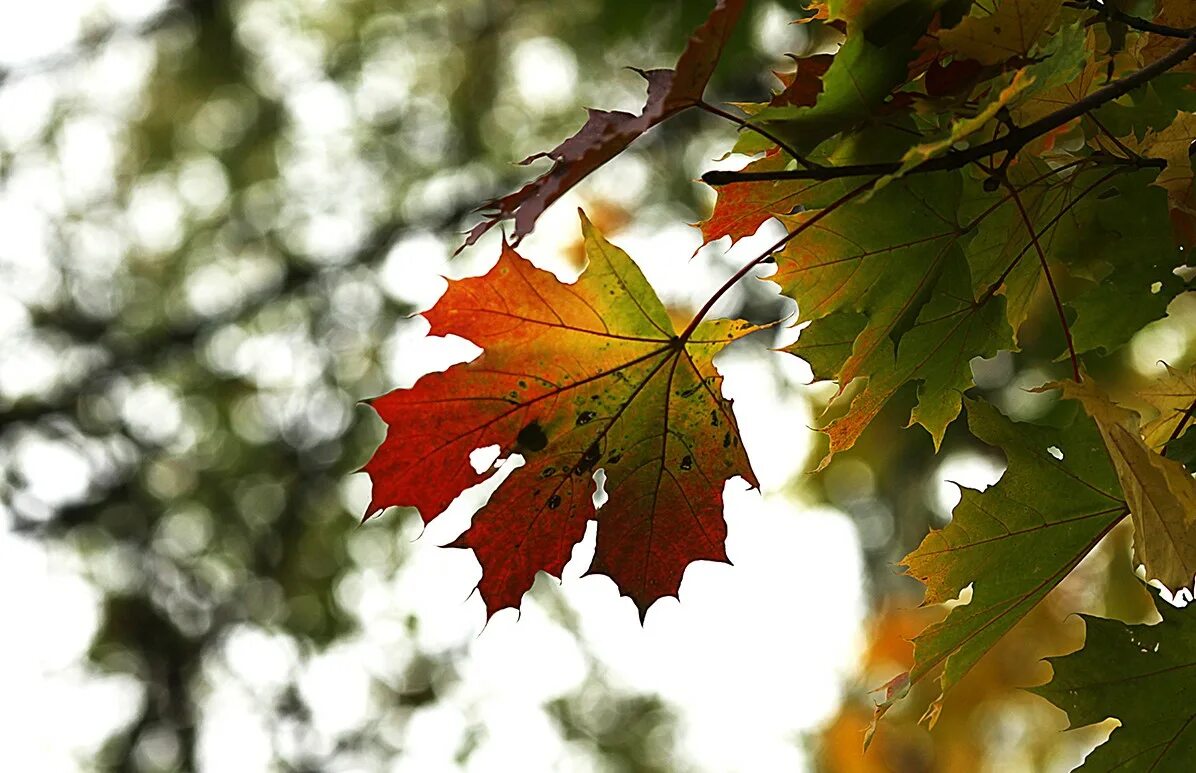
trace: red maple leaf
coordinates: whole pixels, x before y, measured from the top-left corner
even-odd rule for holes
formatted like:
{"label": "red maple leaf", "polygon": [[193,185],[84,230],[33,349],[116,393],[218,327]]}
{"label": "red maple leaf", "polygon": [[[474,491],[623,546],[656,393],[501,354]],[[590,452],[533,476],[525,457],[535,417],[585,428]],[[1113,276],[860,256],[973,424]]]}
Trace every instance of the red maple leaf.
{"label": "red maple leaf", "polygon": [[[746,322],[723,320],[694,323],[677,333],[662,303],[629,257],[602,237],[582,215],[589,266],[576,283],[567,285],[525,261],[509,245],[487,276],[453,282],[442,300],[426,315],[435,334],[454,334],[471,340],[485,351],[474,361],[423,377],[413,388],[393,391],[370,402],[388,426],[387,436],[365,468],[374,485],[368,515],[392,505],[417,507],[426,522],[439,515],[463,489],[481,480],[468,461],[472,450],[497,444],[505,455],[519,453],[527,460],[500,487],[453,546],[473,549],[484,571],[478,587],[490,613],[518,604],[540,570],[558,577],[591,518],[598,522],[596,550],[589,574],[607,574],[644,614],[657,598],[676,595],[685,567],[695,560],[727,561],[721,496],[724,480],[739,474],[756,486],[728,400],[720,396],[721,379],[711,361],[726,344],[756,329]],[[594,472],[605,470],[608,501],[597,511],[593,504]]]}

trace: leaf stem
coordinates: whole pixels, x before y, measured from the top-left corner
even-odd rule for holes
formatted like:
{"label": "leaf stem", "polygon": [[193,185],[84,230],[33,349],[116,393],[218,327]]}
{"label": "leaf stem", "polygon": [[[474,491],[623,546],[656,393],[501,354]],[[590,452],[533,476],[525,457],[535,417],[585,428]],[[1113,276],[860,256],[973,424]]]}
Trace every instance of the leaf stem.
{"label": "leaf stem", "polygon": [[1184,429],[1196,413],[1196,400],[1193,401],[1184,412],[1168,440],[1164,445],[1160,453],[1162,456],[1166,456],[1168,448],[1182,433]]}
{"label": "leaf stem", "polygon": [[[1029,142],[1145,84],[1154,78],[1196,55],[1196,33],[1189,32],[1185,43],[1149,65],[1093,92],[1087,96],[1036,121],[1013,129],[998,139],[931,159],[909,170],[905,174],[953,170],[1000,152],[1015,154]],[[701,176],[703,181],[713,186],[738,182],[815,179],[824,180],[855,176],[891,175],[902,168],[901,160],[881,163],[837,166],[798,170],[783,170],[772,172],[746,172],[712,171]],[[1156,159],[1109,161],[1137,166],[1162,168],[1166,163]]]}
{"label": "leaf stem", "polygon": [[1062,328],[1072,366],[1074,380],[1079,384],[1082,380],[1078,359],[1066,315],[1044,252],[1033,224],[1017,190],[1007,179],[1002,178],[1002,182],[1011,193],[1011,197],[1017,208],[1028,231],[1048,284]]}
{"label": "leaf stem", "polygon": [[717,290],[712,295],[696,314],[678,338],[679,344],[683,346],[692,336],[698,326],[720,297],[724,294],[750,271],[803,232],[873,186],[881,178],[877,177],[869,180],[848,192],[810,217],[769,247],[765,251],[742,267]]}
{"label": "leaf stem", "polygon": [[808,160],[790,145],[762,127],[753,124],[749,121],[708,103],[700,99],[695,106],[707,112],[725,119],[736,124],[742,128],[750,130],[771,141],[797,161],[802,166],[808,169],[820,168],[820,166]]}

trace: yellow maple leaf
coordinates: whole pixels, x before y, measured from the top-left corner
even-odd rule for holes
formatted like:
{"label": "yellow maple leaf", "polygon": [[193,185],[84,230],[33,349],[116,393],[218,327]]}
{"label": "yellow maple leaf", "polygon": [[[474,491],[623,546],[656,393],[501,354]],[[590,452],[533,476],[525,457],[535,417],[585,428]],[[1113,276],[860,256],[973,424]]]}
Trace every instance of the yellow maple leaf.
{"label": "yellow maple leaf", "polygon": [[[1196,28],[1196,3],[1191,0],[1163,0],[1153,21],[1158,24],[1183,29]],[[1154,34],[1146,34],[1144,43],[1138,50],[1142,65],[1148,64],[1170,53],[1179,43],[1174,37]],[[1173,68],[1172,72],[1196,72],[1196,60],[1190,59]]]}
{"label": "yellow maple leaf", "polygon": [[1082,383],[1056,382],[1043,388],[1060,388],[1065,397],[1079,401],[1097,425],[1117,474],[1135,527],[1134,549],[1138,561],[1144,565],[1149,579],[1157,579],[1172,590],[1191,586],[1196,572],[1196,481],[1182,465],[1152,450],[1142,436],[1138,414],[1111,401],[1089,378]]}
{"label": "yellow maple leaf", "polygon": [[1157,411],[1157,417],[1142,425],[1142,433],[1145,441],[1151,448],[1160,449],[1171,439],[1181,425],[1187,426],[1191,424],[1191,418],[1184,419],[1196,402],[1196,365],[1184,373],[1167,365],[1167,375],[1159,379],[1148,387],[1138,390],[1136,394]]}
{"label": "yellow maple leaf", "polygon": [[944,49],[961,57],[979,61],[984,64],[995,65],[1014,57],[1027,55],[1056,18],[1062,6],[1062,0],[1001,0],[990,13],[978,4],[975,12],[953,28],[939,33],[939,41]]}

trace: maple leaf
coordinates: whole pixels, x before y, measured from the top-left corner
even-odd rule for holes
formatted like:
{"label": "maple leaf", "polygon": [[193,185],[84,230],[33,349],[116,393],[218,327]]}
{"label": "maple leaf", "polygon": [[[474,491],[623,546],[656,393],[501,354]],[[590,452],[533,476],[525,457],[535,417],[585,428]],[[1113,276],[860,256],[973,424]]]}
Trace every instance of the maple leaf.
{"label": "maple leaf", "polygon": [[[1151,185],[1152,171],[1079,167],[1058,171],[1038,161],[1027,161],[1008,171],[1009,181],[1018,189],[1021,208],[1005,205],[985,216],[966,248],[976,299],[997,291],[1006,298],[1009,325],[1017,332],[1047,283],[1043,263],[1057,276],[1081,277],[1089,281],[1061,291],[1060,301],[1077,312],[1069,330],[1077,353],[1097,349],[1112,351],[1126,342],[1142,325],[1165,316],[1167,306],[1184,285],[1172,271],[1184,260],[1170,239],[1163,193]],[[991,210],[997,195],[972,191],[965,198],[961,211],[968,216]]]}
{"label": "maple leaf", "polygon": [[[830,187],[827,183],[816,181],[770,181],[738,183],[720,186],[715,206],[710,216],[699,225],[703,236],[703,245],[729,235],[732,243],[757,231],[761,224],[775,216],[790,214],[807,202],[807,196],[820,187]],[[788,158],[777,149],[762,158],[751,162],[741,171],[779,171],[787,166]]]}
{"label": "maple leaf", "polygon": [[[417,507],[426,522],[439,515],[461,491],[481,479],[468,462],[471,450],[494,445],[527,461],[504,482],[453,546],[473,549],[484,571],[478,586],[489,614],[518,604],[540,570],[558,577],[590,519],[598,521],[596,552],[589,573],[609,575],[644,615],[655,599],[676,594],[685,566],[696,560],[726,561],[721,495],[724,480],[739,475],[756,487],[729,402],[719,395],[721,380],[711,361],[730,342],[757,329],[743,321],[703,321],[677,334],[662,303],[630,258],[598,233],[582,214],[588,269],[570,286],[524,260],[507,245],[496,267],[485,277],[453,282],[440,302],[427,315],[433,333],[463,336],[485,350],[475,361],[423,377],[413,388],[396,390],[370,402],[388,427],[387,437],[364,468],[375,486],[369,514],[392,505]],[[596,511],[593,504],[594,473],[605,470],[608,501]]]}
{"label": "maple leaf", "polygon": [[1186,219],[1196,219],[1196,178],[1190,153],[1191,147],[1196,138],[1196,115],[1189,113],[1178,113],[1166,128],[1148,133],[1140,143],[1132,143],[1140,153],[1166,160],[1166,166],[1154,183],[1167,191],[1172,208]]}
{"label": "maple leaf", "polygon": [[[822,77],[822,90],[813,106],[794,107],[782,105],[765,107],[753,116],[753,121],[801,152],[810,151],[836,133],[865,124],[876,118],[875,111],[896,89],[908,80],[908,66],[916,53],[915,46],[925,32],[930,21],[944,0],[845,0],[829,5],[832,18],[846,19],[849,34]],[[773,144],[766,138],[746,133],[741,135],[735,146],[736,152],[755,153],[769,149]]]}
{"label": "maple leaf", "polygon": [[[932,625],[915,638],[915,662],[911,670],[890,682],[886,699],[877,709],[878,719],[915,684],[942,666],[940,683],[943,693],[958,682],[980,658],[1075,568],[1128,511],[1095,424],[1081,417],[1062,429],[1012,422],[987,403],[967,400],[968,427],[977,438],[1004,451],[1009,466],[999,482],[982,492],[965,489],[948,526],[931,532],[902,562],[907,572],[926,585],[924,604],[939,604],[956,598],[970,584],[973,590],[970,602],[953,608],[944,620]],[[933,721],[939,708],[936,700],[924,719]]]}
{"label": "maple leaf", "polygon": [[[921,381],[919,402],[912,419],[926,427],[938,445],[947,426],[959,412],[959,394],[971,384],[970,358],[995,355],[999,349],[1013,346],[1001,299],[989,298],[982,305],[971,302],[971,281],[962,246],[972,227],[957,218],[962,183],[957,172],[897,180],[865,201],[837,210],[813,225],[777,255],[778,272],[772,277],[798,304],[799,322],[812,321],[789,351],[809,358],[817,376],[838,379],[841,389],[856,378],[867,378],[864,389],[852,400],[848,414],[828,426],[832,454],[849,448],[892,395],[909,380]],[[819,210],[781,219],[790,230],[821,214]]]}
{"label": "maple leaf", "polygon": [[1196,757],[1196,657],[1196,617],[1191,609],[1176,609],[1165,603],[1159,607],[1163,621],[1152,625],[1128,625],[1119,621],[1084,615],[1086,638],[1084,648],[1066,656],[1049,658],[1054,674],[1051,683],[1031,689],[1067,712],[1072,728],[1095,724],[1113,716],[1120,723],[1108,740],[1089,754],[1078,770],[1088,773],[1099,771],[1187,771]]}
{"label": "maple leaf", "polygon": [[1166,365],[1166,375],[1145,387],[1136,390],[1136,395],[1146,401],[1156,412],[1156,416],[1142,425],[1142,435],[1148,446],[1156,450],[1162,450],[1168,443],[1181,438],[1192,425],[1196,412],[1196,365],[1185,372]]}
{"label": "maple leaf", "polygon": [[1027,56],[1058,15],[1064,0],[997,0],[995,10],[989,10],[989,4],[977,4],[972,14],[952,29],[942,31],[939,36],[940,43],[944,49],[962,57],[991,65],[1017,57]]}
{"label": "maple leaf", "polygon": [[676,113],[699,103],[724,46],[744,7],[746,0],[719,0],[705,22],[695,30],[673,69],[636,70],[647,80],[647,100],[639,115],[621,111],[589,110],[587,121],[579,131],[552,150],[532,155],[520,162],[525,165],[539,158],[550,158],[554,163],[549,170],[517,191],[489,202],[480,209],[486,218],[469,231],[462,248],[473,244],[496,224],[508,218],[515,219],[513,239],[515,243],[531,231],[536,221],[545,209],[592,172],[619,154],[641,135]]}
{"label": "maple leaf", "polygon": [[804,58],[793,56],[796,67],[793,73],[774,73],[782,83],[783,89],[770,100],[769,104],[775,106],[807,107],[815,104],[818,96],[823,90],[822,78],[834,60],[834,56],[827,54],[818,54]]}
{"label": "maple leaf", "polygon": [[[1196,28],[1196,5],[1189,0],[1161,0],[1158,11],[1153,20],[1156,24],[1182,29]],[[1153,61],[1167,54],[1176,44],[1175,38],[1157,34],[1146,34],[1144,43],[1139,50],[1139,56],[1145,62]],[[1196,72],[1196,61],[1188,60],[1175,69],[1180,72]]]}
{"label": "maple leaf", "polygon": [[1153,451],[1143,439],[1137,414],[1112,402],[1089,378],[1082,382],[1056,382],[1044,388],[1059,388],[1065,397],[1078,400],[1097,424],[1117,474],[1135,525],[1134,549],[1138,561],[1144,564],[1148,578],[1157,579],[1169,588],[1176,589],[1190,587],[1196,574],[1196,481],[1182,465]]}

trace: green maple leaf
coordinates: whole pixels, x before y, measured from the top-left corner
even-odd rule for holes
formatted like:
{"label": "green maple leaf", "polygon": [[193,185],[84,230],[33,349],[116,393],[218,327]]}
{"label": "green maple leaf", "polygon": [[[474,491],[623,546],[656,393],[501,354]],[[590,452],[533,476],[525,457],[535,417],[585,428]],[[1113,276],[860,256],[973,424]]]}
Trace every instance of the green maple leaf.
{"label": "green maple leaf", "polygon": [[[967,257],[972,270],[974,297],[983,298],[997,285],[1006,299],[1009,324],[1017,331],[1047,288],[1042,258],[1058,280],[1069,275],[1084,281],[1077,283],[1060,283],[1061,301],[1077,312],[1070,329],[1077,352],[1117,349],[1145,324],[1165,315],[1167,306],[1184,285],[1172,271],[1184,261],[1171,239],[1165,191],[1152,185],[1157,170],[1132,171],[1127,168],[1075,168],[1055,172],[1040,161],[1025,160],[1009,171],[1010,182],[1017,187],[1024,213],[1016,206],[1003,206],[982,219],[975,237],[967,243]],[[984,193],[977,184],[967,192],[962,210],[965,215],[989,210],[1002,192]]]}
{"label": "green maple leaf", "polygon": [[[817,222],[777,256],[778,272],[773,278],[798,303],[799,321],[812,320],[790,352],[809,358],[816,376],[837,379],[843,387],[856,378],[867,378],[865,389],[854,398],[847,414],[829,427],[832,454],[850,447],[893,394],[908,381],[921,381],[920,400],[912,419],[927,428],[938,445],[948,424],[958,415],[960,393],[972,384],[968,362],[975,356],[991,356],[1013,344],[1000,297],[974,303],[970,294],[971,279],[962,248],[972,229],[956,217],[962,185],[958,172],[900,179],[863,202],[839,209]],[[813,211],[782,220],[793,229],[819,214]]]}
{"label": "green maple leaf", "polygon": [[[1080,414],[1062,430],[1010,421],[989,404],[968,400],[967,407],[969,427],[977,438],[1004,451],[1009,465],[1000,481],[982,493],[966,489],[949,525],[930,533],[918,548],[902,561],[908,573],[926,584],[924,605],[954,600],[970,584],[974,590],[970,603],[954,608],[944,620],[927,628],[915,640],[915,661],[911,670],[889,683],[887,699],[877,709],[878,718],[915,684],[941,666],[940,686],[944,692],[959,681],[993,645],[1064,579],[1127,513],[1115,473],[1095,424]],[[927,714],[933,720],[938,703]]]}
{"label": "green maple leaf", "polygon": [[1072,727],[1090,725],[1114,716],[1120,724],[1107,741],[1088,755],[1080,769],[1081,773],[1190,770],[1196,755],[1196,617],[1191,609],[1177,609],[1165,604],[1161,605],[1162,621],[1154,625],[1128,625],[1118,621],[1085,615],[1086,639],[1083,649],[1066,656],[1048,659],[1054,670],[1052,682],[1032,690],[1066,711]]}

